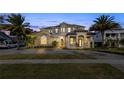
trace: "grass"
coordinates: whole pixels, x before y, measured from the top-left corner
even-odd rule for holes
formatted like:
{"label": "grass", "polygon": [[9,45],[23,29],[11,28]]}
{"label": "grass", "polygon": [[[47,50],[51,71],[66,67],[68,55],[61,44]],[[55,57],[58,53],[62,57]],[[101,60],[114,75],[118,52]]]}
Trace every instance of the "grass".
{"label": "grass", "polygon": [[124,48],[96,48],[92,49],[89,50],[93,50],[103,52],[112,53],[117,54],[124,55]]}
{"label": "grass", "polygon": [[15,59],[96,59],[92,57],[87,55],[81,54],[82,55],[78,54],[72,54],[74,55],[68,54],[13,54],[9,55],[0,55],[0,60],[4,60]]}
{"label": "grass", "polygon": [[124,78],[124,73],[108,64],[67,64],[61,63],[63,64],[0,64],[0,78],[3,79],[119,79],[117,78],[121,79]]}

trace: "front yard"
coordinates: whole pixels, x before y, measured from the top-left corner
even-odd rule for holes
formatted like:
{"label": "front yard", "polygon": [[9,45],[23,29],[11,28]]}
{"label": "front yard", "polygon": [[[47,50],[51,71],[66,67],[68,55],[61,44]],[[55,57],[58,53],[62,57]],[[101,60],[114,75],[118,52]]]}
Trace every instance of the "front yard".
{"label": "front yard", "polygon": [[89,50],[93,50],[97,51],[110,53],[117,54],[124,55],[124,48],[93,48],[95,49],[91,49]]}
{"label": "front yard", "polygon": [[[2,50],[0,53],[0,58],[1,62],[0,67],[0,78],[14,79],[18,78],[19,79],[27,78],[28,79],[81,79],[79,78],[84,79],[101,79],[108,78],[106,79],[123,78],[124,80],[124,73],[119,70],[108,64],[103,63],[100,64],[98,60],[98,63],[75,63],[77,62],[70,63],[66,63],[66,60],[63,64],[63,60],[62,61],[62,63],[57,63],[53,64],[54,62],[52,63],[52,59],[63,59],[67,59],[70,61],[74,59],[80,59],[81,61],[85,61],[82,59],[98,59],[95,52],[96,50],[94,49],[95,51],[89,52],[86,50],[46,50],[37,50],[32,49],[34,50]],[[21,63],[22,61],[21,59],[48,59],[51,61],[50,65],[49,63],[47,64],[26,64],[26,62],[29,62],[29,60],[26,61],[25,64],[18,63],[12,64],[2,64],[3,60],[5,61],[6,59],[9,63],[9,60],[14,61],[16,61],[16,59],[19,59]],[[102,56],[106,56],[105,55],[101,55],[101,57],[102,59]],[[100,53],[97,54],[100,55]],[[122,61],[124,60],[122,59],[121,59]],[[122,51],[121,49],[120,51]],[[100,62],[101,60],[100,58]]]}
{"label": "front yard", "polygon": [[88,55],[83,54],[79,55],[81,54],[10,54],[8,55],[0,55],[0,60],[4,60],[15,59],[95,59],[95,58]]}
{"label": "front yard", "polygon": [[23,79],[24,78],[29,79],[105,79],[114,79],[119,78],[119,79],[123,78],[124,80],[124,73],[108,64],[75,64],[67,64],[61,63],[63,64],[0,64],[0,78],[3,79]]}

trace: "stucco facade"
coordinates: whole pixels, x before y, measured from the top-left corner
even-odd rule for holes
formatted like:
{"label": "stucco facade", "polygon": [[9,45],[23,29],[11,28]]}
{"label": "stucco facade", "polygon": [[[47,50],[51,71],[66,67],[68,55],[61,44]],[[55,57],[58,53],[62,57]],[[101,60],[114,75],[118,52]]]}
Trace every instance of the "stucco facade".
{"label": "stucco facade", "polygon": [[104,37],[104,41],[106,45],[106,46],[111,47],[113,47],[124,48],[124,29],[112,29],[114,30],[109,30],[105,31]]}
{"label": "stucco facade", "polygon": [[90,48],[92,47],[91,43],[92,41],[91,37],[88,33],[90,32],[86,31],[84,26],[77,25],[64,23],[62,23],[56,26],[53,26],[41,29],[41,31],[36,33],[35,34],[36,38],[35,40],[35,44],[33,45],[38,46],[52,46],[52,42],[56,41],[57,43],[57,47],[60,48]]}

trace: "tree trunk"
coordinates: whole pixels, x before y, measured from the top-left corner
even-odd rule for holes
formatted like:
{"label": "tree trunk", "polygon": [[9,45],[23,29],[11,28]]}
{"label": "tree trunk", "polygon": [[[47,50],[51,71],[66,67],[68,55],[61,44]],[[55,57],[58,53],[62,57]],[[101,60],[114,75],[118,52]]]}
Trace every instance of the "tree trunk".
{"label": "tree trunk", "polygon": [[103,48],[105,44],[104,37],[104,31],[101,31],[102,41],[102,46]]}
{"label": "tree trunk", "polygon": [[20,42],[20,38],[21,37],[17,36],[17,50],[21,49],[20,48],[19,44]]}
{"label": "tree trunk", "polygon": [[21,49],[20,48],[21,40],[21,35],[17,35],[18,40],[17,43],[18,43],[17,50]]}

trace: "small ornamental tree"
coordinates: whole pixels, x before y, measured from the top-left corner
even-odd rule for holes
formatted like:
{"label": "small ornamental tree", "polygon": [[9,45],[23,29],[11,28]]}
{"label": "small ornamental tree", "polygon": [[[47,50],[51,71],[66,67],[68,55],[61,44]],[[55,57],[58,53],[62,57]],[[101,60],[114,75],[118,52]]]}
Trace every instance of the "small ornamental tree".
{"label": "small ornamental tree", "polygon": [[57,47],[58,46],[58,42],[57,41],[53,41],[52,44],[53,48]]}

